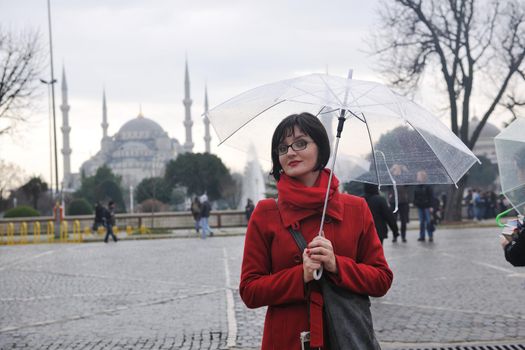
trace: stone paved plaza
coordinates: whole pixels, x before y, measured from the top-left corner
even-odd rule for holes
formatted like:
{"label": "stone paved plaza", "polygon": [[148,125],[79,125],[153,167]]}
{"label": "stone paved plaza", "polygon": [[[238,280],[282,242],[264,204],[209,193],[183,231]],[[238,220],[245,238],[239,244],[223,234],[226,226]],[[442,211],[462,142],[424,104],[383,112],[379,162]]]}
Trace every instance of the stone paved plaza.
{"label": "stone paved plaza", "polygon": [[[196,238],[123,241],[117,243],[47,244],[16,246],[0,246],[0,349],[226,349],[257,349],[260,342],[265,309],[248,310],[237,295],[244,236],[232,236],[201,240]],[[405,244],[385,241],[385,253],[395,275],[393,287],[385,297],[371,300],[376,331],[384,349],[401,349],[456,345],[460,343],[481,344],[525,344],[525,268],[514,268],[503,259],[496,228],[437,230],[435,243],[419,243],[415,231],[409,231],[409,242]]]}

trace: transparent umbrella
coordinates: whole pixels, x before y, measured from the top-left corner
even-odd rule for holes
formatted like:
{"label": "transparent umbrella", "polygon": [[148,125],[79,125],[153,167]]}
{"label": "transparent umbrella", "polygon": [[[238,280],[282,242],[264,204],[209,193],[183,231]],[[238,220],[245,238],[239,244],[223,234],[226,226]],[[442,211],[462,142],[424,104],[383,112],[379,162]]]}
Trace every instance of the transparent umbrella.
{"label": "transparent umbrella", "polygon": [[495,138],[495,143],[502,191],[517,212],[524,216],[525,211],[525,136],[524,132],[525,128],[525,118],[518,118],[513,122],[499,134]]}
{"label": "transparent umbrella", "polygon": [[[353,180],[384,185],[415,184],[418,172],[426,172],[425,183],[440,184],[456,184],[469,168],[479,159],[437,118],[417,104],[398,94],[382,84],[322,74],[311,74],[261,86],[240,94],[210,110],[208,116],[221,142],[242,150],[248,150],[250,141],[256,146],[258,154],[271,158],[271,135],[280,121],[289,114],[308,112],[320,118],[333,141],[333,155],[329,165],[343,182]],[[321,235],[324,218],[324,211],[319,230]]]}

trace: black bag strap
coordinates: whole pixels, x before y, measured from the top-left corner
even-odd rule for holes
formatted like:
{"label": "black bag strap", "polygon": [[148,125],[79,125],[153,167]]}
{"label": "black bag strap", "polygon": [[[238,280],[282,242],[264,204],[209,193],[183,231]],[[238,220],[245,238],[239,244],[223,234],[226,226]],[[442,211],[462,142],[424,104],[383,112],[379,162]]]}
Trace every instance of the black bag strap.
{"label": "black bag strap", "polygon": [[290,226],[289,231],[294,239],[301,253],[302,254],[305,248],[306,249],[307,247],[307,243],[304,238],[300,231],[293,230]]}
{"label": "black bag strap", "polygon": [[[299,249],[301,254],[303,253],[304,249],[308,248],[307,247],[307,243],[303,236],[301,232],[295,230],[291,227],[288,229],[295,241]],[[275,202],[280,216],[280,212],[277,198],[275,198]]]}

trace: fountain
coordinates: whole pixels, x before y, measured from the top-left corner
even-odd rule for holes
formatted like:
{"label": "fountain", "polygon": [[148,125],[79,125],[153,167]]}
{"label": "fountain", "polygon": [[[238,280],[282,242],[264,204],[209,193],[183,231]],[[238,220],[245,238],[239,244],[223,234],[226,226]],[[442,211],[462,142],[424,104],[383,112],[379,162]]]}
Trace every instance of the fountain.
{"label": "fountain", "polygon": [[246,204],[248,197],[256,204],[260,200],[265,198],[266,186],[262,168],[257,158],[257,156],[254,145],[250,144],[247,160],[243,176],[242,191],[241,200],[238,207],[239,210],[243,210]]}

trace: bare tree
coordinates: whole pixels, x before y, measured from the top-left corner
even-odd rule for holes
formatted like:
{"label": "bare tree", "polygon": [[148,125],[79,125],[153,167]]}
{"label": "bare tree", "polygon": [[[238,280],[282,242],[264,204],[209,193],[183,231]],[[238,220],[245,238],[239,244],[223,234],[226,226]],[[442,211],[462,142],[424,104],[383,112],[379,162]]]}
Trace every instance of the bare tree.
{"label": "bare tree", "polygon": [[[381,26],[375,34],[372,48],[373,52],[380,57],[382,70],[391,84],[406,91],[413,91],[429,77],[438,77],[439,89],[443,91],[447,101],[451,129],[469,148],[473,149],[486,122],[498,107],[507,107],[514,115],[518,108],[522,108],[525,101],[517,95],[520,91],[514,88],[525,81],[525,2],[518,0],[487,1],[465,0],[385,0],[380,8]],[[461,206],[462,194],[467,182],[464,177],[459,184],[459,188],[451,193],[450,207],[447,213],[447,220],[457,220],[461,218]],[[480,122],[473,131],[469,132],[469,122],[472,116],[474,93],[482,95],[487,103],[481,115]]]}
{"label": "bare tree", "polygon": [[24,172],[22,168],[13,163],[8,162],[0,159],[0,213],[8,208],[8,199],[10,194],[26,181],[27,176]]}
{"label": "bare tree", "polygon": [[32,98],[35,94],[38,75],[41,71],[43,64],[41,52],[39,44],[39,34],[36,32],[26,32],[16,33],[8,32],[0,28],[0,135],[4,134],[15,126],[17,122],[25,121],[24,111],[32,105]]}

